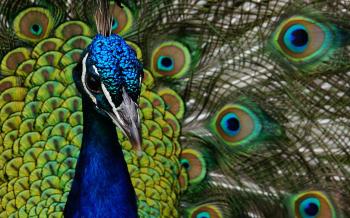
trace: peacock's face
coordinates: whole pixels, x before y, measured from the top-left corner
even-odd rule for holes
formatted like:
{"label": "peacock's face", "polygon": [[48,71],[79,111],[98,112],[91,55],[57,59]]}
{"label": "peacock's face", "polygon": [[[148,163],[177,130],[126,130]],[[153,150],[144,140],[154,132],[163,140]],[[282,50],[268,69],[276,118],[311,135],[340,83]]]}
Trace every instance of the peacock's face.
{"label": "peacock's face", "polygon": [[142,70],[142,65],[138,60],[135,53],[119,35],[113,35],[106,37],[101,35],[97,35],[84,53],[79,74],[79,76],[75,76],[75,80],[78,85],[81,92],[95,104],[95,109],[110,117],[117,126],[123,130],[133,144],[138,147],[140,146],[140,129],[139,131],[140,122],[137,102],[140,94]]}

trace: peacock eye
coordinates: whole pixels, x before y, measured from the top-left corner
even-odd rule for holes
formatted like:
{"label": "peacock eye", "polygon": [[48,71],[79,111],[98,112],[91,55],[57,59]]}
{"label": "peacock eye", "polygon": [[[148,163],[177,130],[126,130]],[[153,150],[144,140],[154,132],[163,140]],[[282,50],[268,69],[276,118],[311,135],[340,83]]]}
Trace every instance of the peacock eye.
{"label": "peacock eye", "polygon": [[207,212],[201,212],[195,217],[198,218],[211,218],[210,214]]}
{"label": "peacock eye", "polygon": [[14,20],[12,24],[15,33],[20,39],[31,42],[37,42],[45,38],[49,35],[51,31],[54,27],[54,19],[50,11],[44,8],[36,7],[31,7],[19,13]]}
{"label": "peacock eye", "polygon": [[189,183],[192,184],[197,184],[203,180],[205,178],[207,170],[206,169],[206,163],[203,156],[199,151],[192,149],[184,149],[181,154],[181,164],[186,170],[188,174],[189,178]]}
{"label": "peacock eye", "polygon": [[219,138],[227,144],[234,146],[235,145],[239,145],[252,139],[258,135],[261,130],[261,124],[259,120],[256,115],[252,111],[247,108],[240,105],[227,105],[217,112],[215,117],[211,120],[211,125],[214,132]]}
{"label": "peacock eye", "polygon": [[326,24],[318,22],[314,20],[300,16],[294,16],[281,23],[277,29],[274,35],[274,42],[275,47],[279,50],[289,59],[296,62],[305,62],[319,58],[328,51],[329,51],[331,47],[334,40],[334,34],[332,28]]}
{"label": "peacock eye", "polygon": [[30,29],[31,33],[34,35],[38,36],[43,32],[43,28],[38,24],[33,24]]}
{"label": "peacock eye", "polygon": [[111,3],[111,13],[113,17],[112,26],[112,32],[117,34],[119,35],[123,35],[129,32],[132,28],[134,21],[133,15],[131,11],[127,6],[123,5],[122,7],[116,3]]}
{"label": "peacock eye", "polygon": [[102,93],[101,81],[100,81],[99,77],[95,77],[91,75],[87,75],[86,80],[86,84],[89,90],[94,93]]}
{"label": "peacock eye", "polygon": [[222,218],[223,216],[223,215],[221,211],[217,206],[210,204],[204,204],[202,205],[197,207],[188,212],[190,213],[190,216],[188,217],[195,218]]}
{"label": "peacock eye", "polygon": [[303,217],[316,217],[317,215],[320,211],[320,202],[317,198],[311,197],[304,200],[300,203],[299,212],[302,216]]}
{"label": "peacock eye", "polygon": [[172,57],[166,56],[160,56],[158,60],[157,65],[158,69],[164,71],[172,71],[174,68],[174,61]]}
{"label": "peacock eye", "polygon": [[289,206],[291,217],[310,218],[318,218],[327,217],[332,218],[336,217],[336,211],[332,204],[330,200],[324,193],[317,191],[306,191],[296,195],[295,195],[290,199],[291,204]]}
{"label": "peacock eye", "polygon": [[112,25],[112,31],[116,30],[118,28],[119,24],[117,19],[115,18],[113,18]]}
{"label": "peacock eye", "polygon": [[151,57],[151,69],[154,74],[158,77],[167,77],[180,78],[184,76],[189,70],[191,63],[191,55],[189,49],[183,44],[179,42],[175,41],[166,41],[157,46],[153,51]]}
{"label": "peacock eye", "polygon": [[189,170],[187,169],[190,169],[190,164],[188,160],[184,159],[181,160],[181,164],[185,169]]}
{"label": "peacock eye", "polygon": [[220,126],[223,132],[224,132],[228,135],[232,136],[236,136],[240,131],[241,127],[241,123],[236,113],[226,113],[222,118],[220,122]]}
{"label": "peacock eye", "polygon": [[283,36],[283,40],[282,44],[286,46],[287,50],[296,53],[303,53],[307,49],[309,40],[309,34],[307,30],[304,25],[296,24],[291,26],[286,30],[286,31]]}

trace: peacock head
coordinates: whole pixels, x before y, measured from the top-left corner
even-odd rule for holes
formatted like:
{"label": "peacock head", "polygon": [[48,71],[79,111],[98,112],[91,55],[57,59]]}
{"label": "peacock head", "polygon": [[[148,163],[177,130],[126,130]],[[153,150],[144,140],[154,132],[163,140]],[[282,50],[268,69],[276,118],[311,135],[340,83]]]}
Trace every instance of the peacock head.
{"label": "peacock head", "polygon": [[82,55],[82,60],[74,74],[74,79],[81,93],[95,105],[95,110],[111,118],[114,123],[127,135],[132,144],[138,148],[140,148],[141,141],[140,136],[140,119],[138,111],[138,106],[137,102],[140,94],[141,85],[141,81],[143,70],[142,65],[137,58],[135,53],[120,36],[114,34],[107,37],[98,34]]}

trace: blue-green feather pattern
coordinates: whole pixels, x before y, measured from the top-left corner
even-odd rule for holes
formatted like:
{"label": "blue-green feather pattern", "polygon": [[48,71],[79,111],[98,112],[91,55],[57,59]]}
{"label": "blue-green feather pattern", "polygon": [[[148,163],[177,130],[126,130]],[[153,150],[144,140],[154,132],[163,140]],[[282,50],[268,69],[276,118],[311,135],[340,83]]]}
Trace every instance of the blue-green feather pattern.
{"label": "blue-green feather pattern", "polygon": [[[142,137],[142,157],[138,157],[126,137],[118,130],[119,139],[138,200],[139,217],[208,217],[329,218],[348,217],[350,194],[349,182],[350,86],[350,2],[339,0],[280,0],[248,0],[236,1],[214,0],[179,0],[137,1],[121,0],[121,7],[111,1],[112,31],[125,39],[143,65],[143,74],[139,100]],[[1,58],[0,79],[0,199],[0,217],[31,216],[61,216],[73,176],[82,138],[83,120],[80,95],[73,82],[71,72],[83,51],[97,33],[94,19],[95,9],[93,1],[86,2],[58,0],[33,1],[5,0],[0,7],[0,52]],[[43,19],[33,19],[34,25],[21,32],[18,26],[29,11]],[[118,85],[113,78],[110,85],[118,93]]]}

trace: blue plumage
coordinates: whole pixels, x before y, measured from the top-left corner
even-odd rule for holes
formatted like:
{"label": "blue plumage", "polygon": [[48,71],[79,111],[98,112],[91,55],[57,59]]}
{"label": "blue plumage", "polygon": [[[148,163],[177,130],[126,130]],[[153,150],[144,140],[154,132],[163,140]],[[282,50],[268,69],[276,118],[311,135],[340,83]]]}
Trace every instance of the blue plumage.
{"label": "blue plumage", "polygon": [[127,218],[137,217],[137,209],[136,196],[134,191],[123,155],[122,149],[118,142],[117,136],[114,125],[110,119],[102,115],[93,109],[94,104],[83,98],[84,118],[84,136],[80,153],[76,169],[76,173],[65,209],[65,217],[75,217],[96,218],[100,217]]}
{"label": "blue plumage", "polygon": [[121,147],[115,129],[115,123],[121,128],[138,147],[140,143],[139,122],[136,103],[140,94],[142,65],[138,60],[135,53],[122,38],[116,35],[107,36],[97,35],[85,51],[82,61],[75,69],[73,74],[76,85],[82,94],[84,119],[84,125],[82,146],[77,165],[75,176],[65,209],[65,217],[99,217],[130,218],[137,217],[137,204],[135,192],[133,188]]}
{"label": "blue plumage", "polygon": [[137,59],[136,54],[132,48],[119,36],[115,34],[108,37],[97,35],[87,49],[90,58],[87,61],[87,65],[92,65],[96,66],[102,81],[108,90],[115,98],[116,106],[118,106],[122,100],[122,88],[125,88],[125,90],[135,102],[136,102],[140,92],[140,78],[142,70],[142,64]]}

